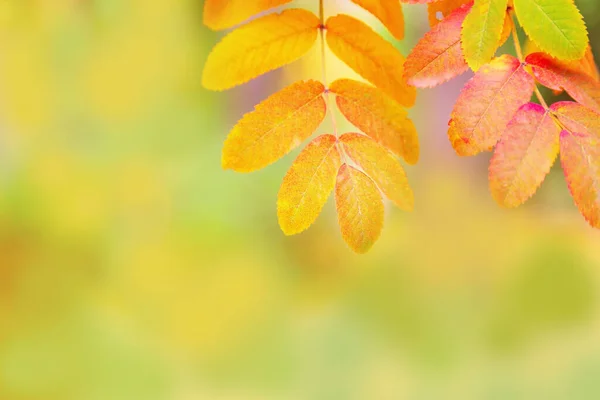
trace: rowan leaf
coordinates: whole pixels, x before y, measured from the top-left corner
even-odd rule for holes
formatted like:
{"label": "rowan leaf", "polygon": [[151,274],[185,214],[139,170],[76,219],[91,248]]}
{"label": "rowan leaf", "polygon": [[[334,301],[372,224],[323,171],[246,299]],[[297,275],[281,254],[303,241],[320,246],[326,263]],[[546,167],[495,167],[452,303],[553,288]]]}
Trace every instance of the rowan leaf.
{"label": "rowan leaf", "polygon": [[326,23],[327,31],[326,37],[328,45],[334,54],[365,79],[381,89],[401,104],[408,107],[414,104],[416,97],[416,90],[404,81],[403,74],[404,57],[394,46],[385,40],[364,23],[352,17],[342,14],[328,18]]}
{"label": "rowan leaf", "polygon": [[600,228],[600,137],[568,130],[562,130],[560,138],[560,154],[562,167],[569,189],[577,207],[586,220],[595,228]]}
{"label": "rowan leaf", "polygon": [[428,16],[430,27],[432,28],[458,8],[467,3],[472,2],[472,0],[440,0],[435,2],[428,4]]}
{"label": "rowan leaf", "polygon": [[290,63],[304,55],[312,46],[316,40],[320,23],[318,18],[311,12],[301,9],[287,9],[280,13],[270,14],[252,21],[231,32],[220,41],[213,49],[209,55],[203,70],[202,83],[206,89],[219,91],[224,90],[246,82],[260,75]]}
{"label": "rowan leaf", "polygon": [[507,126],[506,130],[497,144],[490,163],[489,172],[490,189],[493,197],[500,205],[507,207],[517,207],[530,198],[537,190],[547,175],[559,152],[559,138],[561,129],[544,107],[534,103],[527,103],[520,108]]}
{"label": "rowan leaf", "polygon": [[408,117],[406,111],[395,101],[381,90],[377,88],[364,83],[348,79],[338,79],[331,84],[329,90],[336,95],[336,102],[342,114],[356,127],[399,156],[403,157],[410,164],[415,164],[419,157],[419,143],[416,129],[413,123]]}
{"label": "rowan leaf", "polygon": [[337,175],[335,189],[335,200],[339,224],[341,229],[342,237],[352,250],[358,253],[366,253],[380,236],[383,226],[384,208],[381,195],[374,182],[367,175],[351,166],[343,163]]}
{"label": "rowan leaf", "polygon": [[506,11],[509,0],[475,0],[471,10],[463,22],[461,39],[463,52],[466,60],[469,66],[472,70],[477,71],[483,65],[488,63],[494,55],[500,43],[506,16]]}
{"label": "rowan leaf", "polygon": [[405,65],[405,74],[408,83],[417,87],[432,87],[447,81],[465,72],[468,68],[460,42],[461,36],[461,26],[472,5],[472,2],[458,8],[440,22],[421,38],[407,58]]}
{"label": "rowan leaf", "polygon": [[255,0],[251,1],[243,0],[205,0],[203,14],[203,23],[213,30],[220,30],[232,27],[246,20],[255,15],[273,8],[290,2],[292,0]]}
{"label": "rowan leaf", "polygon": [[507,124],[522,105],[529,101],[534,89],[534,78],[526,72],[520,61],[509,55],[502,55],[481,68],[462,90],[457,100],[451,115],[448,132],[449,138],[457,154],[464,156],[477,154],[482,151],[490,150],[500,138],[505,129]]}
{"label": "rowan leaf", "polygon": [[539,47],[543,51],[558,58],[568,60],[579,59],[583,57],[589,42],[586,28],[581,15],[573,0],[514,0],[514,8],[519,21],[525,32]]}
{"label": "rowan leaf", "polygon": [[580,103],[600,112],[600,83],[579,69],[574,69],[568,64],[559,61],[543,53],[534,53],[526,56],[526,62],[531,66],[535,77],[541,84],[551,89],[560,91],[564,89],[571,97]]}
{"label": "rowan leaf", "polygon": [[313,133],[325,117],[326,105],[322,95],[325,89],[322,83],[311,80],[297,82],[272,95],[255,107],[254,111],[246,114],[234,127],[225,141],[222,156],[222,165],[224,169],[232,169],[239,172],[250,172],[264,167],[274,162],[296,147]]}
{"label": "rowan leaf", "polygon": [[399,161],[386,149],[370,137],[357,133],[346,133],[340,137],[340,142],[343,144],[345,152],[377,185],[382,192],[396,205],[401,209],[407,211],[412,211],[414,207],[414,196],[409,184],[405,171]]}
{"label": "rowan leaf", "polygon": [[403,39],[404,35],[404,17],[400,3],[398,0],[352,0],[352,2],[358,5],[371,13],[383,24],[394,37],[399,40]]}
{"label": "rowan leaf", "polygon": [[277,208],[279,225],[286,235],[291,235],[299,233],[305,230],[316,220],[335,185],[337,172],[341,164],[339,152],[337,148],[337,138],[332,135],[322,135],[312,140],[299,155],[284,178],[278,195]]}
{"label": "rowan leaf", "polygon": [[555,102],[550,108],[553,113],[568,130],[600,138],[600,114],[586,107],[571,101]]}

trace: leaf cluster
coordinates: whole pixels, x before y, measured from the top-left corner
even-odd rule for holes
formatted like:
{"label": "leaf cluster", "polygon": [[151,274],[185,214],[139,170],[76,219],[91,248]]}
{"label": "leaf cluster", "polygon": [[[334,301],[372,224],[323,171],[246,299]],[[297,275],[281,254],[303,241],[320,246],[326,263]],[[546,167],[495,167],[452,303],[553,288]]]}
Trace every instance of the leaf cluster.
{"label": "leaf cluster", "polygon": [[[305,231],[316,219],[333,191],[342,236],[351,249],[360,253],[368,251],[380,235],[383,226],[384,212],[383,196],[403,210],[411,211],[415,202],[400,157],[410,164],[416,163],[419,156],[419,144],[416,129],[405,111],[415,103],[416,90],[404,80],[404,57],[396,48],[363,22],[346,14],[332,16],[324,20],[322,0],[319,16],[301,8],[292,8],[258,17],[238,27],[226,35],[209,54],[202,75],[203,86],[211,90],[226,90],[297,60],[309,51],[320,36],[323,55],[325,46],[369,83],[348,79],[339,79],[328,85],[324,75],[321,81],[310,79],[298,81],[274,93],[241,118],[228,135],[223,147],[222,167],[240,172],[251,172],[270,165],[311,137],[329,112],[332,118],[333,98],[340,112],[359,132],[337,133],[334,123],[334,133],[319,134],[301,151],[284,178],[277,198],[277,214],[280,227],[285,234],[290,235]],[[215,30],[228,28],[241,23],[254,15],[284,4],[290,0],[206,0],[204,11],[204,24]],[[402,39],[404,32],[402,9],[398,0],[352,0],[357,4],[375,15],[397,39]]]}
{"label": "leaf cluster", "polygon": [[[489,168],[490,190],[495,200],[502,206],[515,207],[529,199],[541,184],[559,154],[564,174],[575,203],[586,220],[594,227],[600,228],[600,109],[600,83],[583,18],[572,0],[442,0],[435,2],[419,0],[415,3],[428,3],[431,29],[417,44],[405,62],[405,75],[409,84],[423,88],[435,86],[472,69],[475,73],[462,90],[454,106],[449,123],[448,137],[457,155],[472,156],[484,151],[494,151]],[[548,106],[537,85],[544,86],[556,92],[565,91],[574,101],[556,103]],[[496,51],[513,34],[516,56],[505,54],[496,56]],[[517,23],[528,36],[527,53],[523,54],[517,32]],[[540,104],[531,102],[534,92]]]}

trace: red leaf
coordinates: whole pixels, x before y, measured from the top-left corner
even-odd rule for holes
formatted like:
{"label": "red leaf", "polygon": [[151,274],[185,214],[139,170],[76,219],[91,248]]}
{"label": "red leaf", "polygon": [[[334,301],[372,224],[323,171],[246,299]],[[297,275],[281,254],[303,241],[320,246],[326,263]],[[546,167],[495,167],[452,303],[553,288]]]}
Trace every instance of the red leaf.
{"label": "red leaf", "polygon": [[543,85],[551,89],[560,91],[564,90],[574,99],[580,103],[600,112],[600,83],[587,74],[555,59],[548,55],[543,53],[534,53],[526,56],[526,62],[530,65],[537,80]]}
{"label": "red leaf", "polygon": [[472,2],[458,8],[432,28],[416,45],[405,61],[405,76],[409,84],[418,87],[432,87],[447,81],[463,73],[468,70],[468,66],[464,59],[461,44],[461,25],[472,6]]}

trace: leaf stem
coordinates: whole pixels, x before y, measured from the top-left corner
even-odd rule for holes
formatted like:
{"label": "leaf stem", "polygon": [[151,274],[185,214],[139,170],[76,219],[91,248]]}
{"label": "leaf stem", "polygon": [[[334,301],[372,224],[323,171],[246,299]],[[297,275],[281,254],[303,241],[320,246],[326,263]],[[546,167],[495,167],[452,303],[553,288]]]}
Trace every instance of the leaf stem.
{"label": "leaf stem", "polygon": [[[511,18],[513,23],[512,26],[512,35],[514,43],[516,55],[521,63],[525,62],[523,53],[517,32],[513,13],[511,10]],[[534,86],[534,92],[538,100],[543,107],[548,111],[549,108],[538,87],[537,82]]]}
{"label": "leaf stem", "polygon": [[337,128],[336,120],[333,112],[332,103],[328,86],[327,78],[326,73],[326,57],[325,36],[324,32],[326,28],[325,24],[324,11],[324,0],[319,0],[319,13],[320,25],[319,30],[320,30],[321,56],[322,82],[325,87],[325,98],[327,107],[327,111],[331,117],[333,133],[337,137],[339,136]]}

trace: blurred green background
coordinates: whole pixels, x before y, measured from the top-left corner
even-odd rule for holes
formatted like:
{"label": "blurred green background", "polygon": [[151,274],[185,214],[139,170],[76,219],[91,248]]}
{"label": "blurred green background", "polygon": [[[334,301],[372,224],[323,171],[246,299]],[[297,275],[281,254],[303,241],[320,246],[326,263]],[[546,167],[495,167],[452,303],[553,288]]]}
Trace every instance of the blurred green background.
{"label": "blurred green background", "polygon": [[[416,195],[416,210],[409,214],[387,206],[384,234],[368,255],[356,256],[342,242],[331,201],[313,227],[298,236],[284,237],[277,225],[275,202],[280,182],[298,151],[260,172],[240,175],[220,168],[220,151],[225,136],[239,118],[261,100],[293,80],[321,77],[318,47],[299,62],[224,93],[207,92],[199,85],[203,61],[221,35],[202,27],[202,0],[1,0],[0,5],[0,400],[103,400],[406,399],[600,399],[600,232],[590,229],[574,207],[559,167],[554,169],[536,196],[519,210],[497,208],[487,189],[487,155],[468,159],[456,157],[446,137],[446,124],[454,101],[468,74],[436,89],[421,91],[412,113],[422,141],[422,157],[418,166],[406,168]],[[425,5],[406,6],[407,38],[397,45],[405,55],[428,28]],[[600,52],[600,6],[596,0],[579,1],[595,52]],[[392,39],[376,20],[347,1],[326,1],[327,16],[342,11],[361,17],[388,39]],[[356,76],[328,54],[328,78]],[[291,3],[316,11],[317,0]],[[330,130],[326,121],[319,133]]]}

